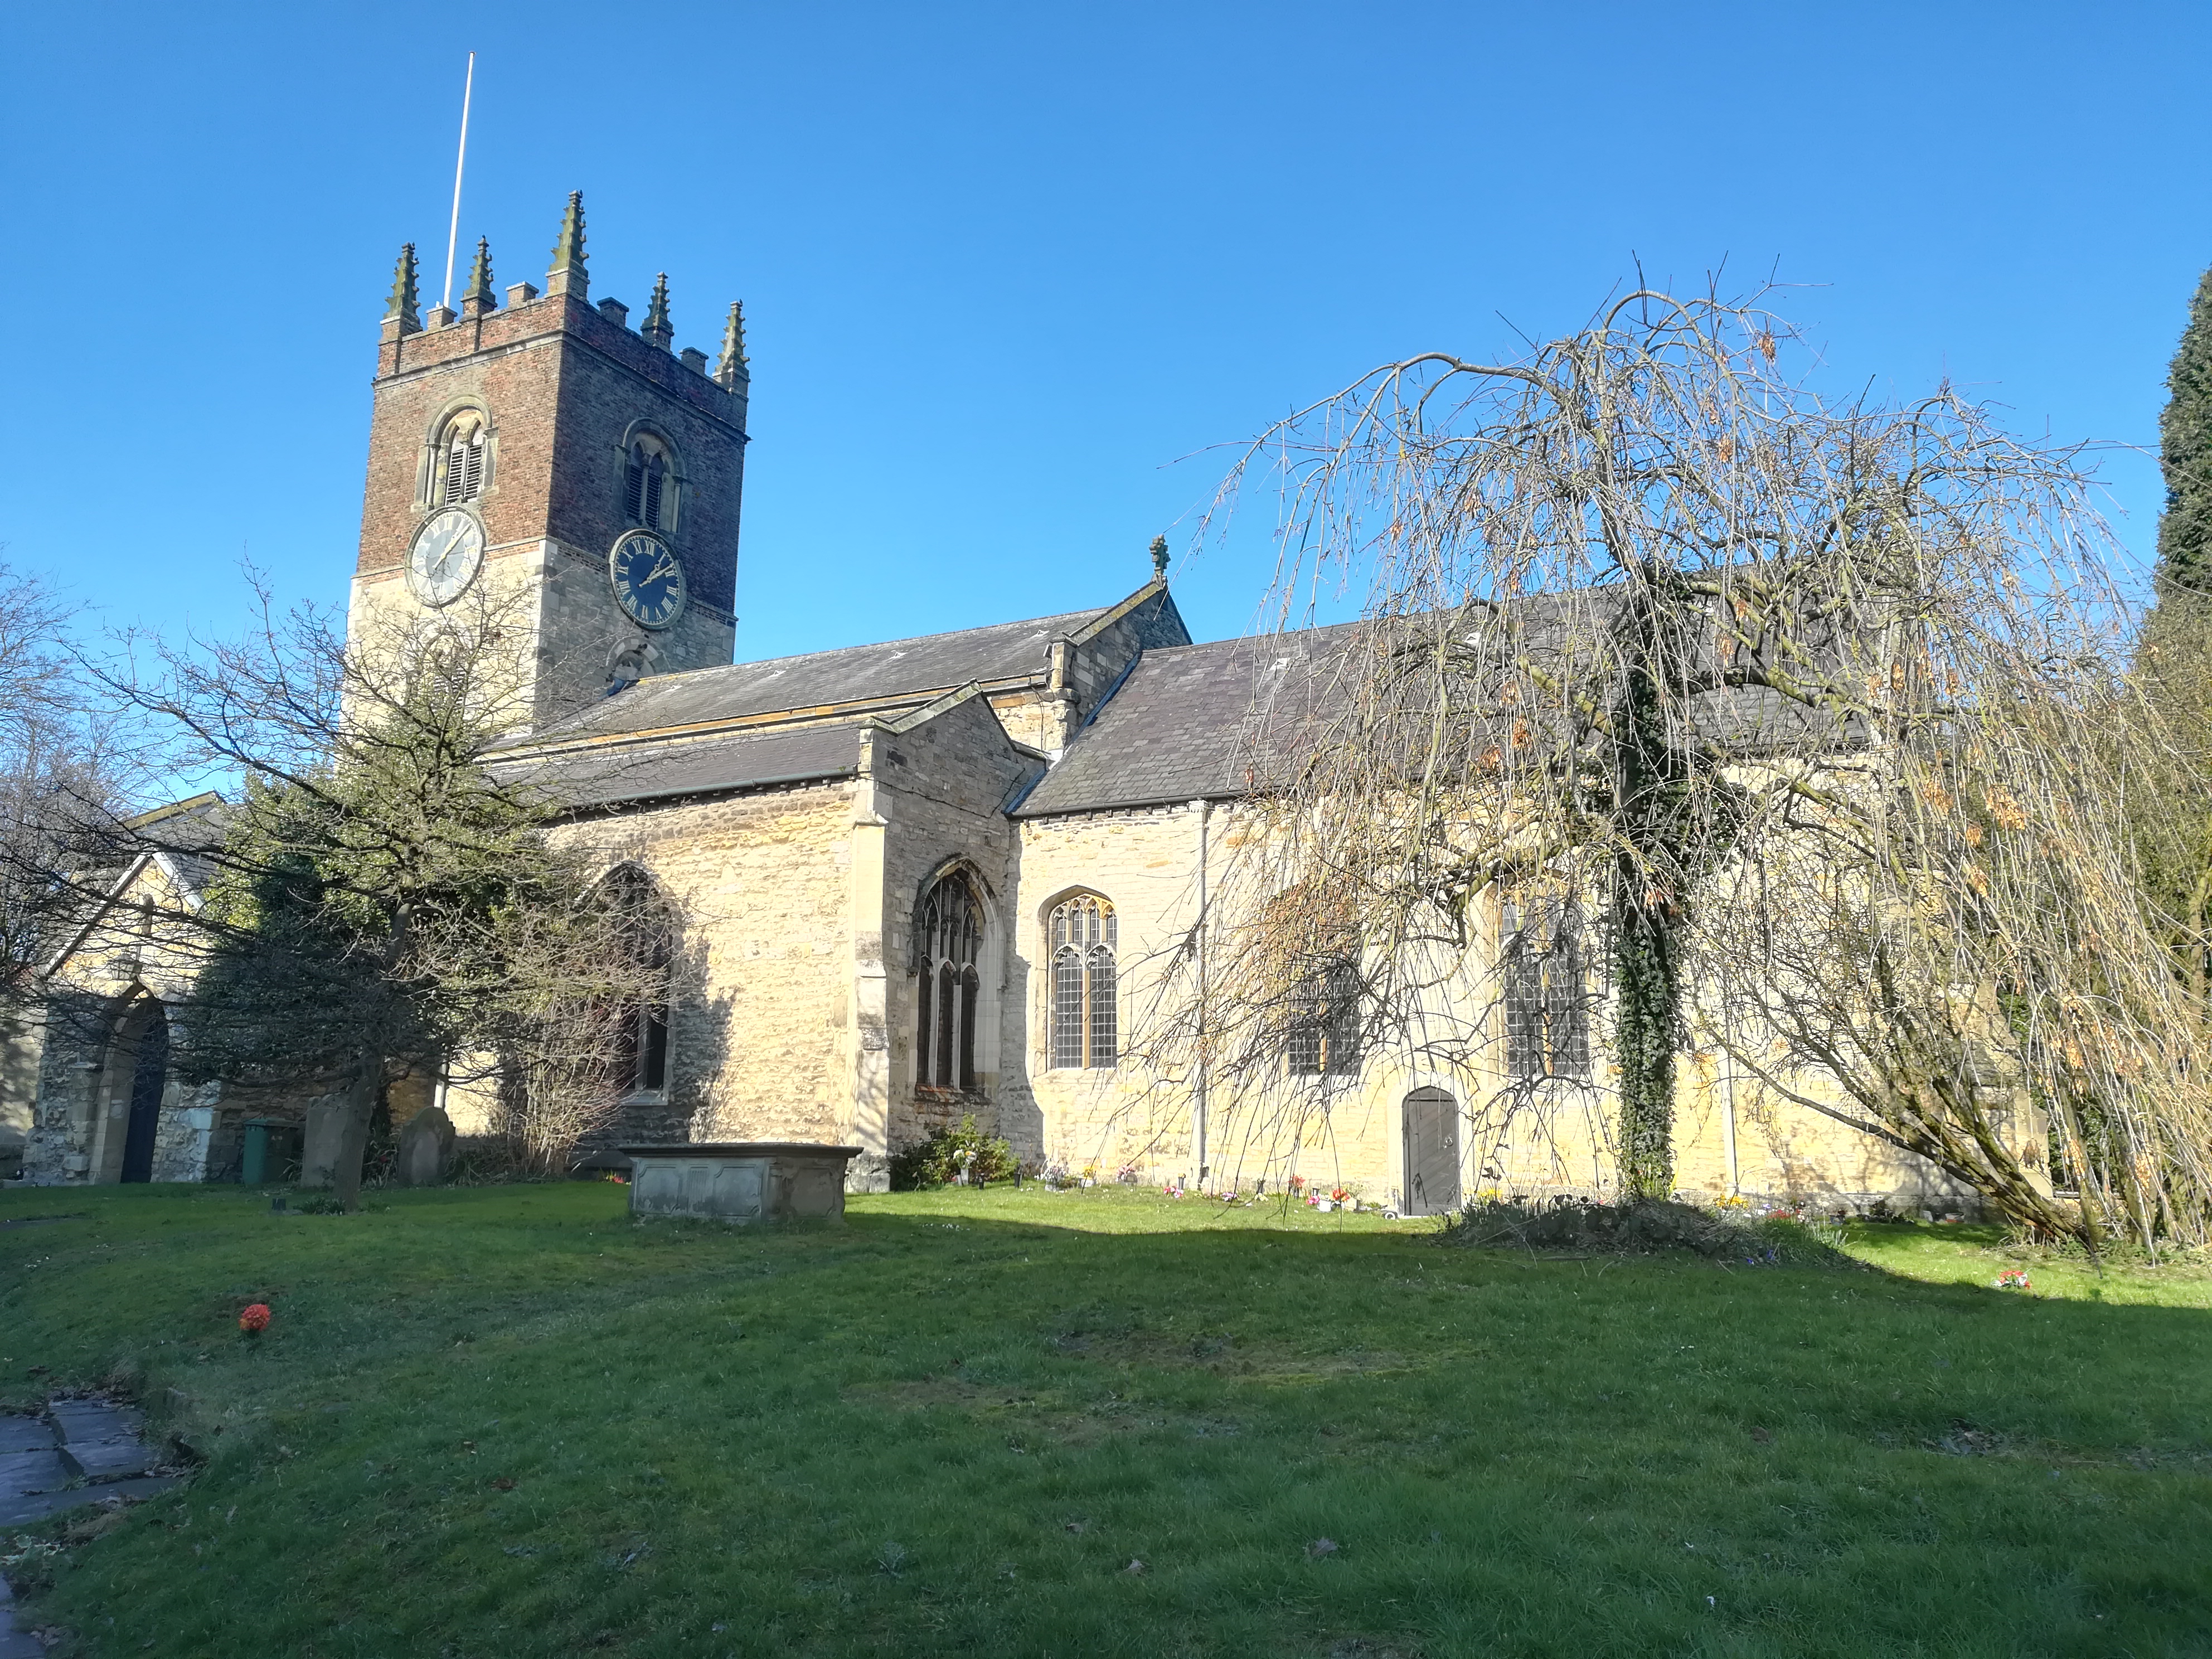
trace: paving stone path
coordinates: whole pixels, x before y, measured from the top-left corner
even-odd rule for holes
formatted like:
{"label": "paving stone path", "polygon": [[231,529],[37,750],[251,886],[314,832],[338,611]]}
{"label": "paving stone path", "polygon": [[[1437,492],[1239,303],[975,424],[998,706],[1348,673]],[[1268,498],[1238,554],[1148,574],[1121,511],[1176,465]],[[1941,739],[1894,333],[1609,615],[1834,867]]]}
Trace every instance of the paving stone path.
{"label": "paving stone path", "polygon": [[[156,1451],[144,1443],[143,1413],[100,1400],[57,1400],[50,1402],[45,1418],[0,1415],[0,1528],[31,1522],[72,1508],[142,1498],[178,1485],[179,1477],[149,1474],[156,1463]],[[45,1646],[15,1624],[12,1596],[4,1577],[0,1577],[0,1659],[41,1659]]]}

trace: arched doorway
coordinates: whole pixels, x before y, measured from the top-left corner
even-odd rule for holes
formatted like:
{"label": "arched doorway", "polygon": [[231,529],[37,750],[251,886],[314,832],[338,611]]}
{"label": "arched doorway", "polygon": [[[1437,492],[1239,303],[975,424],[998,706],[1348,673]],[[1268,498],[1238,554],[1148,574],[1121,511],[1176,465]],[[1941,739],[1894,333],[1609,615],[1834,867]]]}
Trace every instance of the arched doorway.
{"label": "arched doorway", "polygon": [[131,1056],[128,1112],[119,1178],[123,1182],[143,1182],[151,1181],[161,1099],[167,1079],[170,1043],[168,1020],[160,1002],[149,999],[143,1011],[132,1018],[123,1036],[123,1052]]}
{"label": "arched doorway", "polygon": [[1456,1212],[1461,1204],[1458,1108],[1452,1094],[1433,1087],[1413,1090],[1404,1100],[1405,1214],[1423,1215]]}

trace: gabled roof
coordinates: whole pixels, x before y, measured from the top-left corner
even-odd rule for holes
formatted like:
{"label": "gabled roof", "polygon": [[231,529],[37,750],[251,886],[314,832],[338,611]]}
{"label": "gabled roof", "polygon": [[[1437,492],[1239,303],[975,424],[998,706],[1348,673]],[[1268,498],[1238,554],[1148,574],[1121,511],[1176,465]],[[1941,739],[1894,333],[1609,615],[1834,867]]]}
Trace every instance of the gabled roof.
{"label": "gabled roof", "polygon": [[[919,637],[647,678],[545,727],[511,740],[501,747],[532,747],[619,734],[675,730],[760,715],[842,711],[862,705],[872,710],[916,705],[974,681],[988,690],[1042,681],[1048,670],[1051,642],[1060,638],[1081,641],[1157,595],[1164,611],[1173,608],[1164,586],[1153,583],[1113,606]],[[1187,638],[1177,618],[1169,636]]]}
{"label": "gabled roof", "polygon": [[1289,761],[1334,702],[1337,672],[1362,629],[1354,623],[1146,652],[1111,699],[1098,710],[1056,764],[1013,810],[1018,817],[1239,797],[1276,781],[1263,775]]}
{"label": "gabled roof", "polygon": [[[1344,721],[1364,706],[1359,682],[1377,673],[1377,650],[1392,655],[1411,644],[1422,661],[1440,639],[1471,625],[1460,613],[1439,612],[1382,623],[1360,622],[1146,652],[1045,775],[1012,810],[1017,818],[1241,797],[1287,786],[1304,765],[1347,738]],[[1862,722],[1829,711],[1809,709],[1768,689],[1725,683],[1723,669],[1757,667],[1759,653],[1780,647],[1718,644],[1715,635],[1699,634],[1692,642],[1696,663],[1715,684],[1689,696],[1688,720],[1705,740],[1746,756],[1817,744],[1851,745],[1865,739]],[[1619,589],[1595,589],[1573,594],[1540,594],[1514,602],[1510,613],[1516,648],[1559,661],[1581,658],[1587,671],[1599,631],[1618,611]],[[1473,762],[1483,744],[1502,741],[1511,726],[1550,717],[1501,705],[1461,714],[1451,734],[1462,763]],[[1841,635],[1832,628],[1793,641],[1837,665]],[[1425,691],[1414,687],[1413,708],[1425,708]]]}

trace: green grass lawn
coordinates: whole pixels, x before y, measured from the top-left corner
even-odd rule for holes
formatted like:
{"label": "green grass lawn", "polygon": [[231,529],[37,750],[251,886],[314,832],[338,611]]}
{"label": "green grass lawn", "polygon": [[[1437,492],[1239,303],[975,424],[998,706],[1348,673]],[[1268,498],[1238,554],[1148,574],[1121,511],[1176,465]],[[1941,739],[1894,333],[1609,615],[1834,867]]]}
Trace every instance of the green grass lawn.
{"label": "green grass lawn", "polygon": [[[29,1623],[67,1626],[81,1653],[174,1656],[898,1655],[1632,1656],[2212,1654],[2212,1279],[2192,1267],[2094,1273],[2035,1261],[2036,1295],[1995,1291],[1992,1237],[1955,1227],[1862,1229],[1850,1244],[1866,1270],[1723,1269],[1697,1261],[1563,1261],[1438,1247],[1427,1224],[1221,1206],[1127,1192],[938,1194],[856,1200],[847,1226],[766,1233],[629,1222],[623,1188],[582,1183],[386,1195],[356,1217],[279,1216],[241,1188],[149,1188],[0,1194],[0,1220],[66,1212],[69,1221],[0,1231],[0,1392],[20,1406],[57,1387],[122,1378],[209,1461],[191,1485],[46,1565],[27,1563]],[[239,1307],[263,1297],[276,1317],[258,1344],[237,1335]]]}

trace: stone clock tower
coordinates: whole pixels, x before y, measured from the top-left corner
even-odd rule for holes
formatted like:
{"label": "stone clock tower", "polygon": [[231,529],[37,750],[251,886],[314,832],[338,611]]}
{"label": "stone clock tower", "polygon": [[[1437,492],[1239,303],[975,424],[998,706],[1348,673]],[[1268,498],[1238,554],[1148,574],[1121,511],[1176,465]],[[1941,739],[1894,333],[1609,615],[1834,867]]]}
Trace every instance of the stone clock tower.
{"label": "stone clock tower", "polygon": [[489,248],[480,242],[460,310],[418,309],[414,248],[404,249],[381,331],[351,629],[357,642],[375,625],[392,637],[434,635],[440,616],[453,617],[457,632],[494,615],[497,634],[515,642],[519,723],[543,726],[630,679],[730,662],[749,386],[740,309],[732,306],[714,367],[696,349],[674,352],[665,276],[636,331],[617,300],[588,303],[581,196],[571,195],[544,292],[524,282],[494,295]]}

